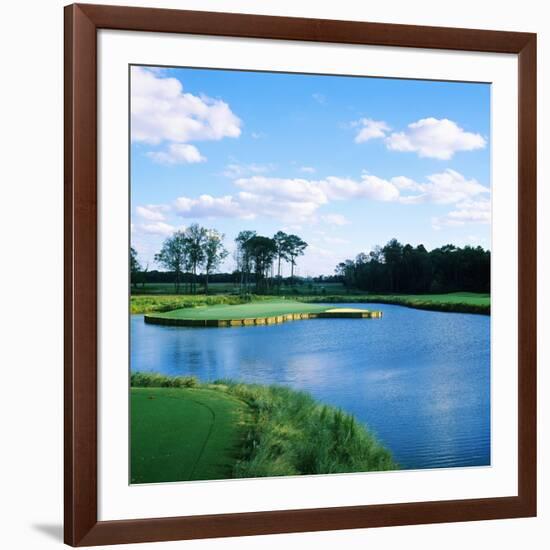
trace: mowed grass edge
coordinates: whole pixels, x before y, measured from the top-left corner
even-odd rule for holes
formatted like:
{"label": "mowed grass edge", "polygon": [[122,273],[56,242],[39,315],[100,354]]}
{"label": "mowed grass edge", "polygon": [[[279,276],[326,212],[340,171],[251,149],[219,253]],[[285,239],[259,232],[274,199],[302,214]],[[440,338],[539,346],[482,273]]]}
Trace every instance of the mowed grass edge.
{"label": "mowed grass edge", "polygon": [[[361,424],[350,415],[336,408],[318,403],[309,394],[284,387],[249,384],[221,380],[211,384],[199,384],[193,377],[169,377],[157,374],[133,373],[131,380],[133,395],[143,390],[154,392],[154,401],[173,398],[179,394],[182,402],[193,398],[198,390],[209,391],[210,406],[216,398],[223,402],[230,399],[247,406],[230,420],[238,423],[232,442],[227,441],[224,448],[233,462],[229,469],[227,460],[210,464],[206,457],[193,471],[192,476],[175,478],[184,474],[174,472],[190,472],[190,465],[204,444],[207,423],[203,420],[204,430],[195,430],[193,440],[178,436],[177,422],[193,423],[192,407],[178,411],[171,407],[160,406],[154,418],[145,414],[143,407],[132,407],[132,437],[140,438],[140,430],[145,424],[150,437],[141,439],[139,444],[132,443],[132,466],[139,464],[139,474],[132,471],[133,483],[195,479],[222,479],[378,471],[399,469],[389,451]],[[153,434],[168,431],[168,439]],[[146,465],[147,457],[158,457],[162,460],[152,460]],[[183,460],[187,463],[185,467],[179,464]]]}

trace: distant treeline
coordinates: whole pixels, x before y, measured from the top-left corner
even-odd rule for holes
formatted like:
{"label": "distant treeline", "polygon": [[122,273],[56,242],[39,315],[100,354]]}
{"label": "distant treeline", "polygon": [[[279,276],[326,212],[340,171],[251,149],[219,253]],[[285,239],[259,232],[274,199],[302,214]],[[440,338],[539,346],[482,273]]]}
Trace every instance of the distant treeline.
{"label": "distant treeline", "polygon": [[462,248],[450,244],[428,251],[422,244],[415,247],[409,244],[404,245],[392,238],[384,247],[377,246],[368,253],[361,253],[353,260],[347,260],[337,265],[335,272],[347,287],[377,293],[433,293],[463,291],[480,292],[490,292],[490,251],[477,247],[466,246]]}
{"label": "distant treeline", "polygon": [[[167,284],[169,283],[173,284],[176,276],[174,271],[166,271],[150,270],[146,271],[136,272],[132,274],[132,280],[138,285],[142,283],[150,284],[161,283]],[[229,284],[238,282],[239,274],[235,272],[236,273],[217,273],[211,274],[209,279],[211,283],[225,283]],[[185,272],[181,274],[181,283],[188,284],[193,280],[193,274],[189,272]],[[205,274],[198,274],[197,279],[198,283],[204,285],[205,281]]]}

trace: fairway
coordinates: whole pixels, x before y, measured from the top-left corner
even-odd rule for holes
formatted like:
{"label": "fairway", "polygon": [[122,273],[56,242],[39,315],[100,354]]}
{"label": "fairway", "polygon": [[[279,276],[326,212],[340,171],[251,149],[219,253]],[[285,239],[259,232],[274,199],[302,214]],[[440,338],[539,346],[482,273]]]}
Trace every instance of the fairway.
{"label": "fairway", "polygon": [[243,401],[221,392],[207,389],[131,388],[131,483],[150,483],[176,481],[219,479],[231,477],[232,470],[239,452],[249,416],[249,408]]}

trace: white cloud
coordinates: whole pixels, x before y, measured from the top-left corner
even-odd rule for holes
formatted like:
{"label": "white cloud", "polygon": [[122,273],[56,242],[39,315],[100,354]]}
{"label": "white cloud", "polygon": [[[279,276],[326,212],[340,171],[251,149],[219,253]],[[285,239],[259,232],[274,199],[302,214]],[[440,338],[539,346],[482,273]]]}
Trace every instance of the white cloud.
{"label": "white cloud", "polygon": [[150,151],[145,154],[156,163],[169,165],[176,164],[187,164],[205,162],[207,157],[202,156],[198,149],[193,145],[182,143],[171,143],[165,151]]}
{"label": "white cloud", "polygon": [[152,223],[139,225],[138,228],[141,232],[154,235],[167,236],[173,234],[176,230],[181,229],[170,224],[160,221]]}
{"label": "white cloud", "polygon": [[416,152],[419,156],[447,160],[451,159],[457,151],[469,151],[486,147],[486,140],[479,134],[465,131],[453,121],[448,119],[439,119],[431,117],[422,119],[408,125],[406,131],[393,133],[385,139],[388,149],[403,152]]}
{"label": "white cloud", "polygon": [[351,223],[344,215],[338,214],[328,214],[321,216],[321,220],[329,224],[333,225],[342,226],[347,225]]}
{"label": "white cloud", "polygon": [[182,196],[176,199],[174,206],[176,213],[183,217],[189,218],[200,217],[238,217],[245,218],[250,217],[250,214],[244,211],[241,206],[233,197],[229,195],[221,197],[213,197],[207,194],[203,194],[197,199]]}
{"label": "white cloud", "polygon": [[390,201],[394,201],[398,199],[400,194],[399,190],[393,183],[373,175],[364,174],[362,177],[363,183],[363,195],[374,200],[386,202]]}
{"label": "white cloud", "polygon": [[150,204],[145,206],[137,206],[136,211],[139,216],[147,220],[152,221],[165,221],[165,216],[164,212],[168,211],[169,207],[166,205],[154,205]]}
{"label": "white cloud", "polygon": [[483,200],[467,200],[457,203],[455,209],[442,217],[437,217],[432,219],[432,225],[434,229],[440,229],[447,226],[461,226],[467,223],[475,223],[488,224],[491,220],[491,204],[490,200],[481,199]]}
{"label": "white cloud", "polygon": [[309,166],[303,166],[298,170],[303,173],[315,173],[316,171],[317,170],[313,167]]}
{"label": "white cloud", "polygon": [[428,183],[418,185],[419,189],[425,195],[419,195],[427,201],[439,204],[450,204],[473,197],[490,193],[488,188],[473,179],[468,180],[461,174],[455,170],[448,169],[443,172],[428,176]]}
{"label": "white cloud", "polygon": [[328,200],[349,200],[359,198],[366,198],[378,201],[393,201],[399,199],[399,191],[391,182],[375,176],[364,173],[359,181],[353,179],[330,176],[318,183],[319,188],[323,191]]}
{"label": "white cloud", "polygon": [[455,170],[447,169],[445,171],[427,176],[426,182],[417,182],[410,178],[403,176],[394,177],[388,180],[366,173],[362,174],[360,181],[330,177],[320,184],[329,199],[334,200],[343,200],[355,198],[367,198],[378,201],[389,202],[399,202],[403,204],[418,204],[422,203],[451,204],[470,198],[491,193],[489,189],[473,179],[469,180]]}
{"label": "white cloud", "polygon": [[312,221],[315,214],[320,205],[313,200],[290,199],[280,196],[260,193],[240,192],[238,195],[238,201],[251,218],[258,216],[264,216],[280,220],[287,223],[293,223],[297,225],[305,221]]}
{"label": "white cloud", "polygon": [[153,160],[170,164],[181,162],[201,162],[205,160],[196,148],[190,149],[191,145],[184,145],[192,141],[217,140],[227,137],[237,138],[241,133],[241,121],[232,111],[227,103],[219,99],[215,99],[202,95],[200,97],[184,91],[180,81],[141,67],[133,67],[131,75],[131,141],[155,145],[166,141],[181,147],[162,152],[154,152],[150,155]]}
{"label": "white cloud", "polygon": [[385,137],[387,132],[391,129],[385,121],[377,121],[367,118],[363,118],[351,124],[354,126],[358,126],[359,129],[355,137],[355,143],[361,143],[373,139]]}
{"label": "white cloud", "polygon": [[296,202],[313,203],[319,206],[328,202],[326,195],[318,182],[302,179],[269,178],[262,176],[255,176],[248,178],[239,178],[234,182],[237,186],[250,194],[258,194],[271,197],[276,198],[284,202]]}
{"label": "white cloud", "polygon": [[264,216],[281,220],[291,223],[300,223],[305,220],[312,220],[318,208],[329,200],[317,183],[302,179],[292,179],[270,178],[263,176],[253,176],[248,178],[239,178],[234,183],[241,190],[234,195],[228,195],[221,197],[213,197],[209,195],[202,195],[197,199],[186,197],[179,197],[175,202],[175,211],[182,217],[236,217],[244,219],[252,219],[258,216]]}
{"label": "white cloud", "polygon": [[412,179],[404,176],[398,176],[391,179],[392,184],[396,186],[400,191],[417,191],[421,188],[418,183]]}
{"label": "white cloud", "polygon": [[337,213],[323,214],[318,210],[334,201],[369,200],[379,202],[393,202],[408,205],[425,203],[436,204],[456,204],[458,209],[448,214],[448,220],[442,220],[438,223],[457,224],[481,220],[486,214],[467,214],[470,204],[489,204],[490,190],[473,179],[469,180],[455,170],[449,170],[428,176],[423,183],[403,176],[386,179],[364,172],[359,179],[343,178],[331,176],[320,180],[313,180],[301,178],[277,178],[257,175],[235,179],[234,185],[239,189],[237,193],[220,197],[202,195],[198,198],[180,197],[175,201],[175,212],[184,217],[232,217],[251,219],[261,216],[278,219],[290,224],[310,223],[322,221],[334,225],[344,225],[350,222],[342,215]]}

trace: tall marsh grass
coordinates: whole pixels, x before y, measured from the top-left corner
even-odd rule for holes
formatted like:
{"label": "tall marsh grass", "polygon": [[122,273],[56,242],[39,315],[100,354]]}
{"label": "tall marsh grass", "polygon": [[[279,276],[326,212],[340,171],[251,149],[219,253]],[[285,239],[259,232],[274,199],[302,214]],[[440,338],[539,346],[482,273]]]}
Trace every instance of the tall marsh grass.
{"label": "tall marsh grass", "polygon": [[169,377],[152,373],[133,373],[131,379],[131,385],[144,387],[198,387],[226,393],[247,403],[251,410],[251,421],[247,427],[242,449],[233,471],[233,477],[242,478],[378,471],[399,469],[389,451],[361,424],[352,416],[339,409],[318,403],[309,394],[280,386],[249,384],[220,380],[210,384],[197,384],[195,377]]}
{"label": "tall marsh grass", "polygon": [[226,391],[248,403],[253,410],[255,421],[248,431],[243,458],[235,467],[235,477],[260,477],[286,475],[343,473],[388,470],[398,469],[391,455],[364,426],[356,421],[354,417],[336,408],[318,403],[309,394],[278,386],[253,385],[221,381],[220,387],[227,387]]}

